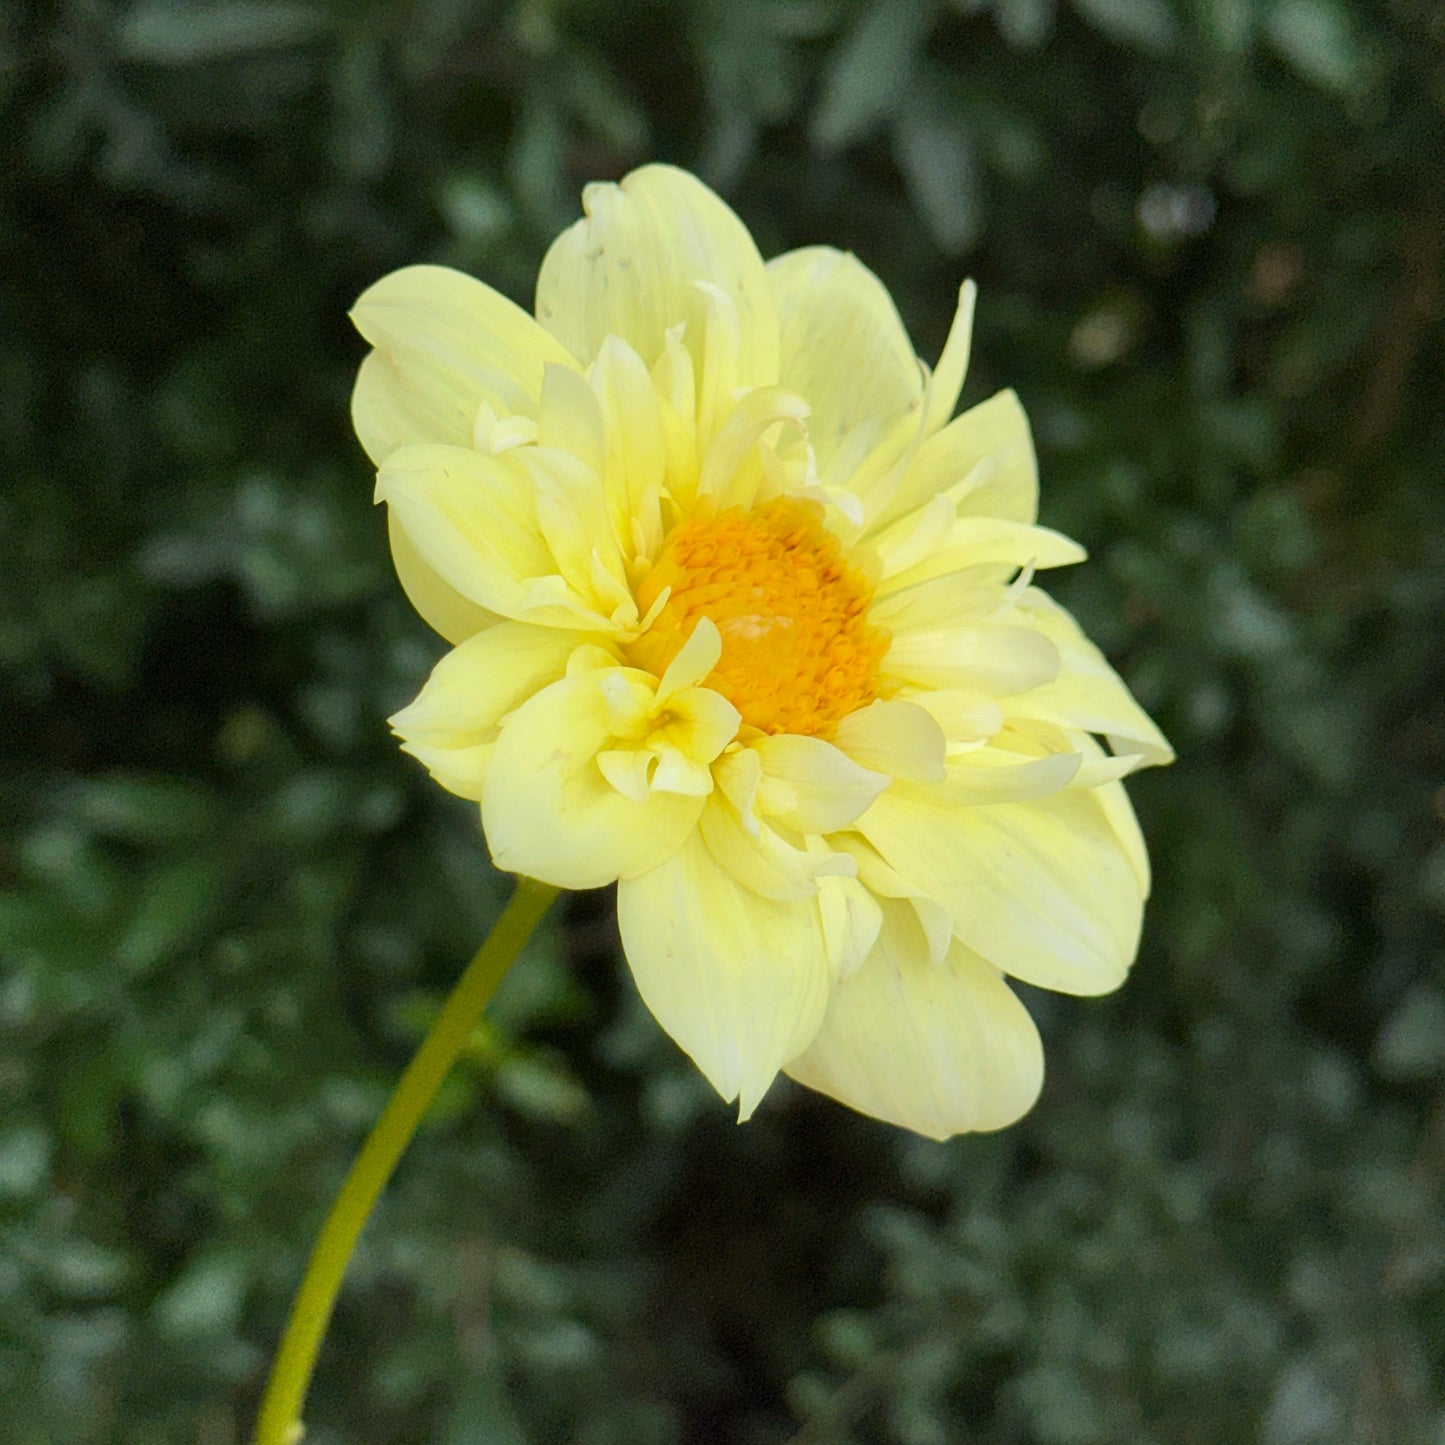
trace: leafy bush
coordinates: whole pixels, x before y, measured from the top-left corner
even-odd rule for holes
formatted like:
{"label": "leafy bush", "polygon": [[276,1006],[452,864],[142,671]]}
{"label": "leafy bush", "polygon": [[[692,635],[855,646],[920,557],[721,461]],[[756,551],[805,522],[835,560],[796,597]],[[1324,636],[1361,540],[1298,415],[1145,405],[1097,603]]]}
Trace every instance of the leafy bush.
{"label": "leafy bush", "polygon": [[15,0],[0,22],[0,430],[5,460],[0,499],[0,956],[0,1436],[17,1444],[242,1440],[303,1258],[344,1169],[435,1008],[500,905],[473,814],[396,753],[385,726],[440,650],[398,594],[346,406],[360,346],[344,309],[380,273],[421,258],[465,266],[525,302],[545,242],[576,213],[578,185],[656,156],[689,165],[729,196],[768,253],[815,240],[851,247],[886,278],[924,355],[937,354],[961,273],[982,286],[972,398],[1015,384],[1038,431],[1046,520],[1090,545],[1093,562],[1057,585],[1173,737],[1182,761],[1133,787],[1158,868],[1136,977],[1107,1001],[1029,996],[1049,1045],[1050,1079],[1036,1112],[1005,1135],[926,1145],[783,1085],[741,1130],[641,1009],[618,960],[608,898],[576,897],[516,973],[375,1217],[341,1304],[311,1401],[309,1442],[862,1442],[1426,1442],[1445,1438],[1445,794],[1445,558],[1439,285],[1445,240],[1445,26],[1429,0],[519,0],[517,5],[323,0]]}

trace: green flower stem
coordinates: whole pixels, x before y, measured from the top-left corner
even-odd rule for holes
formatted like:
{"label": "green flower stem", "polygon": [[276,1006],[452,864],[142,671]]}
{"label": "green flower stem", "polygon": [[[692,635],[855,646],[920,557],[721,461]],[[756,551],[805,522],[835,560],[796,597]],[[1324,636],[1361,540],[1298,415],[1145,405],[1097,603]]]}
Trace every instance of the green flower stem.
{"label": "green flower stem", "polygon": [[466,1042],[500,982],[560,890],[522,878],[494,928],[465,971],[404,1074],[346,1178],[318,1238],[288,1320],[263,1399],[254,1437],[255,1445],[297,1445],[304,1433],[300,1418],[307,1388],[346,1268],[369,1215],[436,1092]]}

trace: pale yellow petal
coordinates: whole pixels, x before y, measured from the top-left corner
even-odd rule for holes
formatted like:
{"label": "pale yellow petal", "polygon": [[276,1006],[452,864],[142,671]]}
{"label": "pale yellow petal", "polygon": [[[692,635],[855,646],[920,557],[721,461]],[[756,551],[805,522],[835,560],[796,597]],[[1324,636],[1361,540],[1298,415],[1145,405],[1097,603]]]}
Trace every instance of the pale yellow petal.
{"label": "pale yellow petal", "polygon": [[907,909],[890,902],[878,943],[858,971],[835,986],[822,1026],[809,1048],[785,1068],[790,1076],[864,1114],[938,1140],[966,1132],[999,1129],[1017,1120],[1035,1103],[1043,1081],[1043,1050],[1033,1020],[996,970],[956,943],[939,966],[930,962],[926,943]]}
{"label": "pale yellow petal", "polygon": [[918,692],[910,700],[923,708],[939,723],[949,744],[971,744],[994,737],[1004,725],[1004,714],[1000,702],[980,689],[953,688]]}
{"label": "pale yellow petal", "polygon": [[683,326],[670,328],[665,336],[663,350],[650,371],[658,401],[665,457],[665,489],[681,513],[689,512],[696,498],[699,472],[699,441],[696,424],[697,392],[694,363],[681,338]]}
{"label": "pale yellow petal", "polygon": [[429,626],[449,642],[459,643],[496,622],[497,614],[467,599],[442,579],[424,562],[407,536],[396,514],[388,510],[388,534],[393,563],[399,581],[413,607]]}
{"label": "pale yellow petal", "polygon": [[984,747],[968,751],[948,760],[944,778],[940,783],[920,786],[918,797],[926,796],[936,803],[964,807],[974,807],[1026,801],[1047,796],[1069,786],[1079,771],[1082,760],[1080,753],[1071,751],[1045,757],[1028,759],[1000,749]]}
{"label": "pale yellow petal", "polygon": [[914,511],[942,492],[955,487],[959,514],[1000,518],[1030,524],[1036,519],[1038,488],[1036,461],[1028,421],[1015,393],[1006,390],[969,409],[923,443],[894,493],[874,522],[880,528]]}
{"label": "pale yellow petal", "polygon": [[846,979],[856,972],[872,949],[882,925],[882,908],[876,896],[856,878],[842,874],[825,874],[818,878],[818,901],[829,959],[835,978]]}
{"label": "pale yellow petal", "polygon": [[536,522],[535,494],[530,485],[503,461],[460,447],[417,445],[395,451],[378,472],[376,499],[386,503],[421,560],[450,587],[470,602],[504,615],[514,615],[523,597],[525,580],[555,572],[556,566]]}
{"label": "pale yellow petal", "polygon": [[931,433],[945,426],[954,413],[963,385],[970,356],[977,288],[973,281],[967,280],[960,286],[955,313],[943,350],[928,382],[926,403],[927,415],[926,430]]}
{"label": "pale yellow petal", "polygon": [[1076,994],[1105,993],[1122,983],[1137,948],[1143,899],[1133,861],[1093,792],[1066,790],[1034,801],[975,808],[932,805],[915,792],[889,791],[859,821],[856,827],[903,880],[949,909],[958,938],[1004,972],[1038,986]]}
{"label": "pale yellow petal", "polygon": [[598,612],[593,599],[581,596],[558,575],[559,564],[538,521],[539,488],[507,458],[490,457],[469,449],[437,446],[413,446],[394,452],[378,472],[377,499],[385,501],[421,562],[445,584],[469,602],[504,616],[551,625],[611,630],[609,617]]}
{"label": "pale yellow petal", "polygon": [[1002,619],[1008,595],[996,569],[986,568],[954,573],[880,596],[875,594],[869,618],[895,636],[905,632],[942,630],[961,625],[977,625]]}
{"label": "pale yellow petal", "polygon": [[764,898],[738,885],[719,867],[699,835],[694,834],[658,868],[618,884],[618,919],[625,953],[642,999],[666,1031],[695,1062],[724,1100],[738,1099],[741,1119],[750,1116],[780,1069],[810,1043],[825,1012],[832,976],[817,903],[808,899],[785,902]]}
{"label": "pale yellow petal", "polygon": [[659,688],[659,704],[664,710],[665,719],[656,727],[651,745],[659,749],[670,749],[697,765],[707,767],[736,737],[742,719],[736,708],[722,695],[707,688],[686,688],[664,697]]}
{"label": "pale yellow petal", "polygon": [[845,855],[825,851],[813,852],[786,841],[767,821],[745,820],[729,797],[719,790],[711,795],[699,821],[700,832],[715,861],[740,885],[767,898],[782,900],[810,898],[818,893],[818,874],[852,874],[856,865]]}
{"label": "pale yellow petal", "polygon": [[464,641],[441,658],[415,700],[388,720],[404,749],[424,764],[437,782],[455,794],[477,801],[482,798],[499,722],[509,710],[562,676],[571,652],[586,641],[586,635],[504,621]]}
{"label": "pale yellow petal", "polygon": [[1061,666],[1058,651],[1050,640],[1030,627],[987,624],[974,627],[896,632],[882,666],[889,676],[926,688],[974,688],[999,697],[1027,691],[1057,678]]}
{"label": "pale yellow petal", "polygon": [[1151,890],[1151,868],[1146,845],[1131,802],[1123,785],[1116,780],[1102,784],[1093,790],[1092,796],[1106,818],[1134,871],[1141,896],[1147,898]]}
{"label": "pale yellow petal", "polygon": [[767,271],[777,304],[781,341],[780,385],[807,399],[813,410],[809,436],[823,471],[849,436],[876,440],[890,424],[921,405],[924,375],[892,300],[876,276],[853,255],[816,245],[781,255],[768,262]]}
{"label": "pale yellow petal", "polygon": [[596,887],[652,869],[676,850],[694,829],[704,799],[671,792],[651,792],[644,802],[618,791],[604,775],[596,759],[613,742],[612,721],[601,685],[606,671],[593,671],[564,679],[543,690],[515,710],[503,724],[493,757],[482,807],[483,826],[496,866],[569,889]]}
{"label": "pale yellow petal", "polygon": [[775,387],[762,387],[752,391],[739,402],[708,447],[704,457],[698,485],[698,495],[711,498],[717,508],[734,506],[749,507],[756,501],[757,468],[745,468],[744,463],[767,433],[781,426],[804,427],[808,416],[807,402],[791,393]]}
{"label": "pale yellow petal", "polygon": [[878,701],[845,717],[836,726],[832,742],[861,767],[896,778],[923,783],[942,781],[945,775],[944,762],[946,740],[942,728],[928,712],[908,700]]}
{"label": "pale yellow petal", "polygon": [[664,703],[679,691],[693,687],[707,677],[720,659],[722,648],[721,635],[716,625],[710,618],[700,617],[679,651],[665,669],[659,681],[657,692],[659,701]]}
{"label": "pale yellow petal", "polygon": [[506,713],[549,684],[564,676],[571,653],[589,643],[589,634],[503,621],[455,646],[438,661],[416,699],[388,720],[394,731],[403,739],[452,737],[473,740],[489,737]]}
{"label": "pale yellow petal", "polygon": [[964,516],[954,521],[944,536],[921,547],[910,546],[906,530],[910,519],[902,519],[892,540],[886,533],[875,545],[884,565],[878,595],[882,597],[933,579],[977,567],[1000,565],[1012,570],[1027,567],[1043,569],[1075,564],[1084,560],[1087,552],[1071,539],[1051,529],[1001,519]]}
{"label": "pale yellow petal", "polygon": [[565,349],[526,312],[481,282],[448,268],[420,264],[391,273],[365,291],[350,313],[356,327],[376,351],[363,363],[353,398],[353,418],[359,439],[378,466],[399,446],[424,443],[470,446],[478,408],[486,401],[500,414],[536,415],[546,363],[572,364]]}
{"label": "pale yellow petal", "polygon": [[623,556],[611,527],[601,474],[593,465],[572,452],[542,445],[519,450],[516,465],[529,484],[537,528],[553,561],[553,569],[574,593],[600,616],[612,618],[620,628],[635,625],[638,616],[627,579]]}
{"label": "pale yellow petal", "polygon": [[778,376],[778,329],[772,294],[759,254],[747,230],[724,202],[691,175],[666,165],[649,165],[631,173],[619,184],[590,184],[583,192],[584,217],[556,239],[543,262],[537,285],[537,317],[582,363],[591,363],[609,334],[623,338],[650,367],[662,355],[667,329],[684,323],[683,339],[702,383],[709,316],[715,305],[697,283],[708,283],[724,294],[735,311],[738,329],[737,386],[773,384]]}
{"label": "pale yellow petal", "polygon": [[1154,723],[1133,698],[1127,687],[1094,644],[1086,638],[1070,614],[1037,589],[1030,588],[1021,595],[1015,616],[1047,638],[1061,656],[1059,676],[1031,692],[1010,701],[1009,710],[1106,736],[1113,753],[1140,756],[1145,767],[1172,762],[1174,750]]}
{"label": "pale yellow petal", "polygon": [[634,349],[616,337],[605,339],[588,378],[601,404],[605,430],[606,458],[604,481],[614,532],[630,561],[654,556],[663,539],[659,499],[666,482],[667,452],[659,395],[648,370]]}
{"label": "pale yellow petal", "polygon": [[797,832],[824,834],[849,826],[890,783],[888,775],[861,767],[836,746],[818,737],[779,734],[762,738],[752,746],[762,765],[762,775],[756,792],[761,810]]}
{"label": "pale yellow petal", "polygon": [[549,365],[544,371],[537,440],[540,446],[567,453],[586,464],[587,468],[600,479],[605,466],[606,450],[606,431],[601,403],[586,378],[571,365],[561,366]]}

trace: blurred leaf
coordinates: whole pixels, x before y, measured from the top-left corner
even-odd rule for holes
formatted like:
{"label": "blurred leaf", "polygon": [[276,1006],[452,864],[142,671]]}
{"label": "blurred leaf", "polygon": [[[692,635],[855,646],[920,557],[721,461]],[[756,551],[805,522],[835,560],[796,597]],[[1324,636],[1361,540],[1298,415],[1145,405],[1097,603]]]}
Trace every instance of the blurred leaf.
{"label": "blurred leaf", "polygon": [[1000,32],[1010,45],[1022,50],[1036,50],[1045,43],[1053,28],[1058,0],[994,0],[994,11]]}
{"label": "blurred leaf", "polygon": [[862,138],[895,112],[909,90],[929,21],[927,0],[873,0],[860,22],[831,52],[823,77],[819,100],[809,128],[812,140],[823,152],[835,151]]}
{"label": "blurred leaf", "polygon": [[65,784],[60,794],[61,806],[79,822],[101,836],[135,843],[173,843],[199,840],[212,834],[221,820],[220,802],[210,790],[179,778],[163,776],[116,775],[75,781]]}
{"label": "blurred leaf", "polygon": [[227,872],[220,858],[205,855],[182,860],[150,871],[141,882],[128,917],[116,940],[116,960],[131,975],[145,972],[198,939],[221,899]]}
{"label": "blurred leaf", "polygon": [[1422,984],[1403,998],[1383,1025],[1375,1045],[1375,1063],[1387,1077],[1405,1080],[1427,1078],[1445,1070],[1445,998],[1438,988]]}
{"label": "blurred leaf", "polygon": [[1340,0],[1269,0],[1264,19],[1265,32],[1276,49],[1301,75],[1322,88],[1344,94],[1356,93],[1368,84],[1372,64],[1354,31],[1348,10]]}
{"label": "blurred leaf", "polygon": [[289,46],[312,39],[326,30],[325,14],[311,5],[288,3],[284,0],[239,0],[213,0],[213,4],[191,0],[141,0],[126,16],[119,33],[119,49],[124,58],[150,64],[178,66]]}
{"label": "blurred leaf", "polygon": [[983,228],[983,205],[973,141],[959,114],[946,106],[939,97],[919,89],[904,102],[896,118],[893,135],[895,153],[911,199],[939,248],[949,255],[960,255],[974,243]]}
{"label": "blurred leaf", "polygon": [[1072,0],[1075,8],[1083,18],[1101,34],[1114,42],[1154,55],[1169,55],[1176,45],[1178,28],[1175,14],[1167,0]]}

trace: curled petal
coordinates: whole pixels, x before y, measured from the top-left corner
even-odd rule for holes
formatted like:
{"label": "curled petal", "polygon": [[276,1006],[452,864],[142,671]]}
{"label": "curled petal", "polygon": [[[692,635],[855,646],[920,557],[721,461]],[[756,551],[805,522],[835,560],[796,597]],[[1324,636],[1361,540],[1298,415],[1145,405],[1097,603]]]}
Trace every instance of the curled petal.
{"label": "curled petal", "polygon": [[528,580],[556,573],[557,565],[536,520],[536,494],[526,480],[503,461],[461,447],[410,446],[393,453],[378,473],[377,498],[387,504],[418,558],[455,593],[474,605],[515,618],[524,610]]}
{"label": "curled petal", "polygon": [[878,701],[843,718],[836,727],[833,742],[861,767],[896,778],[925,783],[944,780],[946,740],[940,724],[925,710],[909,700]]}
{"label": "curled petal", "polygon": [[973,281],[967,280],[960,286],[955,313],[943,351],[927,385],[927,415],[926,430],[931,433],[944,426],[953,414],[961,392],[970,356],[974,313],[977,289]]}
{"label": "curled petal", "polygon": [[663,417],[657,388],[637,352],[616,336],[605,339],[590,373],[590,383],[599,400],[604,418],[605,454],[604,487],[613,530],[619,546],[634,561],[652,556],[663,540],[659,500],[666,479],[667,459]]}
{"label": "curled petal", "polygon": [[890,783],[888,775],[861,767],[835,745],[816,737],[779,734],[763,738],[754,745],[762,770],[757,796],[761,810],[799,833],[825,834],[849,826]]}
{"label": "curled petal", "polygon": [[650,870],[678,849],[695,827],[704,799],[682,793],[650,791],[644,801],[619,790],[602,770],[597,755],[607,751],[615,737],[613,715],[601,683],[608,673],[599,670],[565,678],[538,693],[508,716],[496,745],[482,806],[483,825],[496,866],[566,888],[592,888]]}
{"label": "curled petal", "polygon": [[[1085,560],[1085,550],[1067,537],[1050,529],[999,519],[962,516],[952,523],[945,535],[923,547],[909,547],[910,538],[900,535],[897,545],[888,545],[886,539],[880,539],[879,550],[884,562],[884,580],[878,592],[882,597],[939,577],[991,564],[1013,569],[1032,567],[1042,569],[1074,564]],[[906,529],[909,519],[905,518],[897,527]]]}
{"label": "curled petal", "polygon": [[817,894],[819,874],[852,874],[856,866],[850,857],[826,850],[812,851],[786,841],[768,822],[745,821],[731,800],[724,793],[713,794],[700,819],[701,833],[714,859],[741,885],[767,898],[783,900],[808,898]]}

